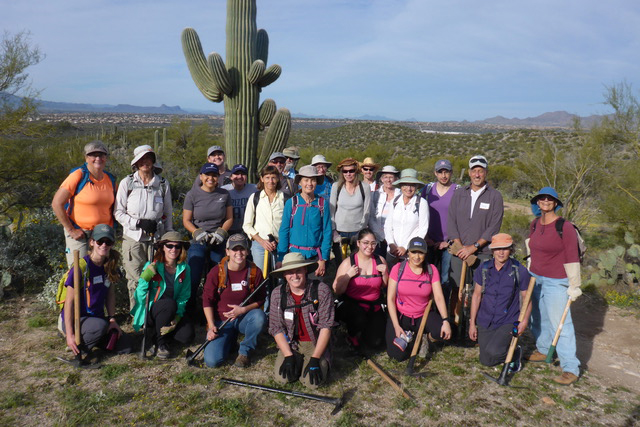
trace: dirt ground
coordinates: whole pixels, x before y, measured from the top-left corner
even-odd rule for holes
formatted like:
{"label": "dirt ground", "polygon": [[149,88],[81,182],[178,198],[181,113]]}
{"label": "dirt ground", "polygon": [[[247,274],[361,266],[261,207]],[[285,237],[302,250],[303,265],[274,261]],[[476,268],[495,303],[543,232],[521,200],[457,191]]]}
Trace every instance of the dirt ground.
{"label": "dirt ground", "polygon": [[[100,370],[79,370],[57,361],[56,356],[68,358],[63,341],[55,331],[55,316],[32,298],[11,297],[0,302],[0,425],[95,425],[96,420],[108,425],[315,425],[487,425],[598,425],[631,426],[640,424],[640,343],[637,333],[640,323],[636,314],[607,306],[596,296],[585,295],[574,304],[573,311],[579,343],[579,356],[585,369],[579,382],[570,387],[558,386],[550,380],[560,372],[558,366],[542,364],[529,364],[511,380],[512,387],[500,387],[484,378],[483,372],[497,378],[500,368],[485,368],[478,363],[477,348],[447,346],[416,363],[416,370],[424,376],[408,377],[404,375],[405,363],[391,361],[384,352],[369,353],[371,357],[401,383],[414,400],[403,399],[385,383],[379,375],[343,345],[344,339],[338,331],[331,384],[313,392],[297,384],[285,385],[285,389],[334,397],[345,396],[345,405],[337,415],[331,415],[333,405],[225,385],[217,381],[222,377],[279,387],[270,377],[277,350],[268,336],[261,337],[259,350],[249,370],[228,366],[217,369],[186,367],[183,352],[167,362],[138,359],[137,355],[107,356]],[[531,350],[530,338],[522,341]],[[200,335],[192,349],[202,340]]]}

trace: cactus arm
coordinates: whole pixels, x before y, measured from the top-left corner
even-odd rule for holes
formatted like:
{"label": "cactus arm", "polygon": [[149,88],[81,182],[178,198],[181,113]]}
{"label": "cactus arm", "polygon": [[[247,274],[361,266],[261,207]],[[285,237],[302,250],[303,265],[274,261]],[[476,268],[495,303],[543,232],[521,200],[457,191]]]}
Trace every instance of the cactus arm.
{"label": "cactus arm", "polygon": [[285,147],[287,143],[291,126],[291,115],[289,110],[285,108],[281,108],[276,113],[267,131],[258,165],[260,170],[267,164],[269,155],[276,151],[282,151]]}
{"label": "cactus arm", "polygon": [[279,78],[282,72],[282,68],[276,64],[274,64],[267,68],[262,77],[257,84],[261,87],[265,87],[274,82]]}
{"label": "cactus arm", "polygon": [[261,129],[263,129],[271,124],[271,123],[276,111],[276,102],[272,99],[265,99],[260,107],[258,112],[259,118],[259,122]]}
{"label": "cactus arm", "polygon": [[198,36],[194,29],[190,28],[185,28],[182,33],[182,44],[183,50],[188,67],[192,77],[195,83],[198,88],[206,98],[213,102],[222,102],[223,96],[215,82],[214,78],[204,56],[201,44]]}
{"label": "cactus arm", "polygon": [[247,78],[250,84],[255,85],[262,78],[266,68],[265,64],[262,60],[258,59],[252,63]]}
{"label": "cactus arm", "polygon": [[213,78],[218,88],[222,92],[226,95],[230,95],[232,91],[233,87],[230,78],[229,74],[226,68],[223,60],[221,56],[216,52],[212,52],[208,58],[208,64],[210,68]]}
{"label": "cactus arm", "polygon": [[262,60],[266,65],[268,62],[268,55],[269,39],[266,30],[260,29],[257,34],[257,58]]}

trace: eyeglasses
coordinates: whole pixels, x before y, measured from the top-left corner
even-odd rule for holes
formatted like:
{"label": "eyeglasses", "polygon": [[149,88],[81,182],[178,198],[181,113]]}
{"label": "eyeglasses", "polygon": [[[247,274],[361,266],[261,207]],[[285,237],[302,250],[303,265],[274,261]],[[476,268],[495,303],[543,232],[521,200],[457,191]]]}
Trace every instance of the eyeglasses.
{"label": "eyeglasses", "polygon": [[369,246],[374,247],[378,244],[377,243],[376,241],[365,241],[361,240],[360,243],[365,246]]}
{"label": "eyeglasses", "polygon": [[355,169],[351,169],[349,170],[342,170],[342,173],[345,174],[353,174],[357,171]]}
{"label": "eyeglasses", "polygon": [[376,168],[368,167],[363,167],[362,170],[364,171],[371,172],[369,171],[374,171],[375,169]]}
{"label": "eyeglasses", "polygon": [[167,249],[171,250],[176,249],[182,249],[182,244],[166,244],[164,245]]}
{"label": "eyeglasses", "polygon": [[97,245],[100,246],[106,245],[107,246],[111,246],[115,243],[114,242],[108,239],[104,238],[97,241],[96,242]]}
{"label": "eyeglasses", "polygon": [[96,158],[101,157],[106,157],[107,155],[106,153],[100,152],[91,152],[93,153],[88,153],[87,156],[90,157]]}

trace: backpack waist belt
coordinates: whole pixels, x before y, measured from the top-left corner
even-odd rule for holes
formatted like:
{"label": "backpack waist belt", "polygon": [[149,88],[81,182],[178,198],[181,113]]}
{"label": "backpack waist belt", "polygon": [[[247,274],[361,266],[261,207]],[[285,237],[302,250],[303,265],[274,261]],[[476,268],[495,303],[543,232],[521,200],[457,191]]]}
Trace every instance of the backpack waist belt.
{"label": "backpack waist belt", "polygon": [[318,257],[319,260],[323,260],[320,249],[320,247],[314,247],[300,246],[293,244],[289,243],[289,248],[295,248],[301,250],[311,251],[315,251],[317,253]]}

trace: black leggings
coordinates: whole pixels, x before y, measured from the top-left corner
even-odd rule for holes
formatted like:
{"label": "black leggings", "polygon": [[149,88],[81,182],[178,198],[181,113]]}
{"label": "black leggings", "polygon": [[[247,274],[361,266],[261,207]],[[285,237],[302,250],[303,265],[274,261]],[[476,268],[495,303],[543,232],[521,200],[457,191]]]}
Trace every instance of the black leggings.
{"label": "black leggings", "polygon": [[149,313],[147,329],[148,336],[155,340],[158,345],[166,344],[168,339],[172,338],[182,344],[188,344],[194,339],[195,333],[193,324],[183,317],[174,330],[169,334],[161,335],[161,328],[169,325],[176,315],[177,305],[173,299],[169,298],[162,298],[153,304]]}
{"label": "black leggings", "polygon": [[[414,334],[414,339],[407,346],[404,351],[397,347],[393,342],[396,336],[392,320],[387,316],[386,337],[386,346],[388,356],[399,361],[407,359],[410,355],[417,337]],[[431,311],[428,316],[424,333],[430,333],[433,339],[440,340],[440,333],[442,326],[442,319],[440,315],[437,311]],[[422,315],[418,318],[414,319],[401,315],[398,311],[399,323],[402,329],[406,331],[411,331],[417,334],[422,319]]]}
{"label": "black leggings", "polygon": [[345,298],[343,302],[338,308],[336,312],[336,316],[339,321],[344,321],[346,324],[348,335],[352,337],[360,336],[366,345],[373,348],[377,348],[381,347],[384,341],[384,336],[386,316],[383,310],[379,309],[376,312],[373,307],[366,309],[362,307],[359,303],[352,299]]}

